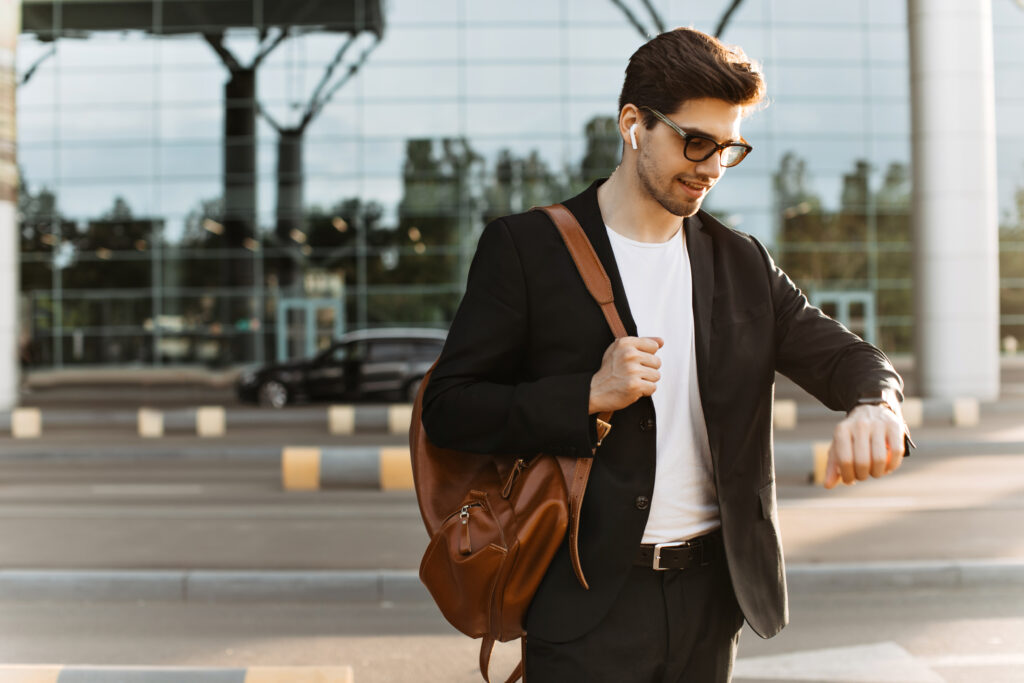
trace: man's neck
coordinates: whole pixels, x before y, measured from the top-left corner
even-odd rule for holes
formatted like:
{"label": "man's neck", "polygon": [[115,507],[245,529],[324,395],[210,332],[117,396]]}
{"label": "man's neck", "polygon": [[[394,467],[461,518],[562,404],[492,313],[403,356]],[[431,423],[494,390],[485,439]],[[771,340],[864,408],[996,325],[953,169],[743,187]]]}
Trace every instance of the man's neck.
{"label": "man's neck", "polygon": [[599,205],[602,217],[607,226],[619,234],[639,242],[660,243],[670,240],[681,227],[682,219],[666,210],[646,192],[635,175],[627,176],[620,166],[612,174],[597,190]]}

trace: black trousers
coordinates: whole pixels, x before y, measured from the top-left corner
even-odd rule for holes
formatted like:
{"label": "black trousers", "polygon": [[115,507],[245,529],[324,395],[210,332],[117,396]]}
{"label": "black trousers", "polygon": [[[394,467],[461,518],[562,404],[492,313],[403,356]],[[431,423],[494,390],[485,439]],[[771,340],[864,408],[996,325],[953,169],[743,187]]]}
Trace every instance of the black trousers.
{"label": "black trousers", "polygon": [[525,669],[524,683],[726,683],[730,681],[743,619],[735,598],[725,562],[721,560],[710,566],[679,570],[656,571],[645,567],[633,567],[627,581],[608,614],[596,628],[576,640],[562,643],[550,642],[526,635],[524,651]]}

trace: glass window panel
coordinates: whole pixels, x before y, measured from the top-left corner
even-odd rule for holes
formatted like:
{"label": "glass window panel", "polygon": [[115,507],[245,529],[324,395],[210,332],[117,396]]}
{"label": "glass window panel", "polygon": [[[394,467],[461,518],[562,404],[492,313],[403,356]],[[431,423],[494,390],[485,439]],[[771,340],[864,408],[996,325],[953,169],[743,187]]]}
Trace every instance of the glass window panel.
{"label": "glass window panel", "polygon": [[893,0],[866,0],[866,11],[869,21],[873,24],[892,24],[905,26],[907,21],[906,14],[906,3],[900,2],[893,2]]}
{"label": "glass window panel", "polygon": [[158,63],[159,55],[158,42],[139,33],[114,34],[114,33],[91,33],[87,39],[74,39],[66,38],[58,41],[57,57],[57,66],[62,76],[62,86],[68,85],[69,76],[73,74],[82,76],[81,80],[88,81],[93,74],[112,68],[123,68],[128,64],[133,68],[153,70]]}
{"label": "glass window panel", "polygon": [[772,97],[782,98],[788,96],[815,97],[865,97],[865,74],[863,69],[858,66],[805,66],[793,64],[783,64],[774,68],[770,84]]}
{"label": "glass window panel", "polygon": [[152,139],[157,129],[157,119],[153,105],[112,107],[108,102],[100,106],[88,106],[66,107],[62,105],[58,112],[59,137],[65,141],[86,141],[100,139],[114,139],[127,140]]}
{"label": "glass window panel", "polygon": [[864,135],[865,130],[864,109],[859,101],[841,102],[802,98],[798,100],[792,99],[777,102],[773,109],[775,129],[780,133],[811,134],[819,134],[826,133],[840,137]]}
{"label": "glass window panel", "polygon": [[[598,26],[579,27],[570,23],[567,32],[551,36],[551,40],[556,41],[555,48],[558,41],[568,41],[568,52],[574,60],[596,60],[600,61],[619,60],[623,70],[628,59],[644,41],[632,26],[622,17],[619,24],[608,27]],[[549,55],[557,58],[559,52],[555,51]]]}
{"label": "glass window panel", "polygon": [[[770,53],[770,36],[765,26],[759,23],[743,23],[737,20],[738,14],[734,14],[730,22],[727,32],[722,39],[725,44],[739,46],[750,60],[763,65]],[[709,26],[706,30],[712,32],[718,25]]]}
{"label": "glass window panel", "polygon": [[130,179],[131,182],[152,181],[155,169],[154,145],[145,143],[138,144],[110,141],[103,145],[63,145],[60,149],[59,157],[60,163],[58,171],[64,180],[98,179],[121,180]]}
{"label": "glass window panel", "polygon": [[503,103],[478,103],[470,102],[466,107],[466,130],[471,139],[476,135],[490,135],[529,136],[539,131],[551,130],[556,127],[561,118],[561,104],[557,101],[546,101],[524,102],[520,100]]}
{"label": "glass window panel", "polygon": [[427,4],[419,0],[388,0],[388,20],[394,22],[392,25],[400,25],[406,23],[434,23],[449,24],[458,21],[460,0],[433,0]]}
{"label": "glass window panel", "polygon": [[223,134],[223,105],[219,101],[203,105],[165,105],[160,107],[157,133],[161,139],[168,142],[176,140],[194,141],[198,140],[221,141]]}
{"label": "glass window panel", "polygon": [[432,62],[458,60],[463,33],[453,26],[389,26],[380,45],[374,51],[370,59],[377,64],[415,64],[428,60]]}
{"label": "glass window panel", "polygon": [[208,66],[199,68],[194,66],[167,68],[160,68],[156,96],[162,104],[176,103],[202,105],[212,102],[222,102],[224,94],[224,85],[227,80],[226,70],[221,66],[212,63]]}
{"label": "glass window panel", "polygon": [[496,65],[476,66],[470,64],[465,67],[467,93],[470,99],[487,98],[517,99],[521,97],[560,99],[563,93],[563,75],[561,69],[553,66],[519,66],[515,65],[501,66]]}
{"label": "glass window panel", "polygon": [[868,90],[870,95],[874,97],[899,98],[909,102],[910,92],[909,67],[879,66],[872,65],[868,67]]}
{"label": "glass window panel", "polygon": [[465,59],[470,62],[481,60],[498,60],[519,61],[526,55],[531,60],[555,60],[560,59],[565,39],[565,34],[560,27],[533,26],[522,27],[518,26],[507,28],[476,28],[464,34],[466,49]]}
{"label": "glass window panel", "polygon": [[[362,70],[366,81],[361,95],[367,98],[418,98],[431,99],[444,98],[455,99],[459,93],[459,85],[460,67],[435,65],[423,66],[404,65],[399,67],[393,66],[376,66],[369,64]],[[481,95],[477,90],[479,83],[475,87],[471,86],[468,91],[473,95]]]}
{"label": "glass window panel", "polygon": [[[625,15],[611,2],[593,2],[593,0],[562,0],[565,6],[567,19],[570,26],[585,24],[597,24],[620,25],[636,34],[635,30],[628,22]],[[651,26],[652,22],[638,2],[632,10],[646,26]],[[692,4],[693,13],[698,14],[703,10],[704,3],[688,3],[687,9],[688,13]],[[628,2],[627,6],[633,7]],[[663,12],[661,16],[666,16]]]}
{"label": "glass window panel", "polygon": [[[868,57],[873,61],[888,61],[902,63],[907,63],[909,59],[909,52],[908,33],[905,26],[886,28],[875,26],[864,32],[868,42]],[[903,3],[891,3],[898,5]]]}
{"label": "glass window panel", "polygon": [[350,101],[346,101],[337,98],[325,107],[310,125],[307,131],[307,140],[316,140],[326,138],[348,141],[358,141],[361,134],[360,127],[370,108],[364,109]]}
{"label": "glass window panel", "polygon": [[[363,149],[364,154],[362,162],[364,171],[370,174],[387,174],[400,175],[405,161],[406,147],[405,141],[390,138],[375,140],[366,140]],[[336,173],[350,167],[360,146],[356,143],[347,143],[342,145],[334,144],[329,155],[325,153],[322,167]]]}
{"label": "glass window panel", "polygon": [[40,144],[32,145],[20,144],[17,154],[17,162],[22,174],[22,182],[29,182],[31,187],[37,188],[53,184],[56,170],[54,148],[46,144]]}
{"label": "glass window panel", "polygon": [[163,180],[177,179],[192,179],[197,176],[208,176],[212,173],[220,173],[223,152],[222,145],[213,141],[198,141],[194,142],[163,144],[158,148],[157,153],[159,161],[157,172]]}
{"label": "glass window panel", "polygon": [[833,24],[849,25],[859,23],[862,19],[864,12],[864,0],[849,0],[840,3],[828,2],[818,2],[803,0],[774,0],[771,4],[771,17],[774,22],[797,23]]}
{"label": "glass window panel", "polygon": [[[1000,24],[997,19],[993,33],[993,40],[994,56],[996,64],[1011,64],[1020,65],[1024,60],[1024,56],[1021,52],[1020,46],[1024,38],[1024,27],[1019,26],[1011,27]],[[1018,9],[1015,14],[1024,16],[1024,11]],[[998,5],[1002,3],[992,3]]]}
{"label": "glass window panel", "polygon": [[[846,62],[861,62],[866,58],[863,34],[859,29],[822,27],[809,30],[805,27],[795,28],[776,26],[773,30],[773,60],[796,60],[805,64]],[[835,3],[827,3],[828,7],[838,6]]]}
{"label": "glass window panel", "polygon": [[770,208],[772,204],[771,189],[771,180],[769,176],[757,173],[743,175],[730,172],[711,190],[708,202],[713,197],[713,205],[719,212],[734,212],[750,210],[765,210]]}
{"label": "glass window panel", "polygon": [[345,177],[354,174],[379,171],[382,166],[377,166],[378,158],[386,148],[391,153],[390,160],[393,165],[386,166],[387,170],[395,172],[401,159],[394,152],[394,147],[398,147],[398,143],[392,143],[386,147],[376,143],[361,160],[359,156],[360,146],[359,142],[345,141],[315,142],[307,141],[304,153],[304,170],[306,178],[317,176]]}
{"label": "glass window panel", "polygon": [[113,205],[116,197],[120,197],[131,207],[133,214],[141,216],[152,215],[154,186],[150,178],[139,180],[126,179],[115,184],[109,182],[74,182],[62,180],[60,186],[55,190],[61,212],[71,219],[80,221],[97,216],[110,209]]}
{"label": "glass window panel", "polygon": [[468,23],[481,22],[525,22],[539,24],[545,22],[551,23],[559,21],[561,16],[562,3],[549,0],[519,0],[515,3],[501,2],[470,2],[465,4],[465,19]]}
{"label": "glass window panel", "polygon": [[871,131],[875,133],[889,135],[904,135],[910,137],[910,107],[909,102],[894,103],[881,101],[876,101],[869,104]]}
{"label": "glass window panel", "polygon": [[383,137],[395,135],[396,131],[410,138],[450,136],[458,135],[459,107],[455,102],[448,103],[410,104],[392,104],[379,102],[365,105],[362,118],[362,133],[368,137]]}
{"label": "glass window panel", "polygon": [[598,62],[577,63],[573,61],[566,65],[566,75],[565,79],[569,97],[584,96],[594,98],[604,98],[611,103],[617,103],[618,94],[621,89],[624,68],[622,63],[609,61],[604,63]]}
{"label": "glass window panel", "polygon": [[207,174],[206,178],[201,180],[195,177],[186,179],[166,178],[160,184],[153,208],[156,215],[179,216],[186,215],[199,206],[200,201],[222,197],[223,189],[220,173]]}

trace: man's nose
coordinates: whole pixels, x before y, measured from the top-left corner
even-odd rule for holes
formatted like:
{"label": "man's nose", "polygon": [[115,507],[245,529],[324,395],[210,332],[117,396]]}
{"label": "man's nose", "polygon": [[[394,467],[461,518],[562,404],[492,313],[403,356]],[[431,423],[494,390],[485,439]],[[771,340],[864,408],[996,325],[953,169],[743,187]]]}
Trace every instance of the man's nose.
{"label": "man's nose", "polygon": [[696,171],[701,175],[713,179],[719,178],[724,172],[725,168],[721,163],[721,158],[722,150],[718,150],[707,159],[697,164]]}

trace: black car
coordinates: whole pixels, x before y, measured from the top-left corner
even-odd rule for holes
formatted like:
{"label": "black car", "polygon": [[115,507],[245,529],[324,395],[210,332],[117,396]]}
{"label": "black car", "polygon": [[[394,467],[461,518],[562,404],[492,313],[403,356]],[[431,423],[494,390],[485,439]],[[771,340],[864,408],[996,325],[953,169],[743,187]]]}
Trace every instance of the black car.
{"label": "black car", "polygon": [[444,330],[418,329],[380,329],[355,331],[346,335],[313,358],[247,369],[241,373],[235,386],[239,400],[280,408],[295,400],[322,401],[359,401],[364,400],[413,401],[422,378],[441,351],[446,335]]}

